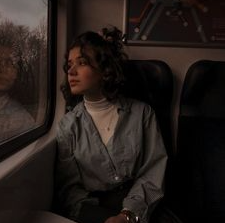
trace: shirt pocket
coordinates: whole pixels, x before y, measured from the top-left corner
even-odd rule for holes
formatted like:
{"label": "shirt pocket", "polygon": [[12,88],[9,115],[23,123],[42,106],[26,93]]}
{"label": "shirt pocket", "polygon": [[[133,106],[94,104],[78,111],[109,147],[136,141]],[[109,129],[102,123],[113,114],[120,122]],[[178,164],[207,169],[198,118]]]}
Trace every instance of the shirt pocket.
{"label": "shirt pocket", "polygon": [[139,136],[136,131],[131,131],[127,136],[123,138],[123,145],[121,146],[121,150],[123,150],[123,165],[122,163],[125,173],[125,175],[128,177],[132,177],[132,176],[135,171],[134,172],[141,150],[141,144],[139,140]]}

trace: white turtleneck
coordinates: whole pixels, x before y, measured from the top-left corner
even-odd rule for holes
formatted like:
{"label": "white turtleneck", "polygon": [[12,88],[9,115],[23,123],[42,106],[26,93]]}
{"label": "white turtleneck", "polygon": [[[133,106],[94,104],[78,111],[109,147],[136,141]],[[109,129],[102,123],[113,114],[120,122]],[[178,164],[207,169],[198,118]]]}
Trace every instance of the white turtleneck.
{"label": "white turtleneck", "polygon": [[98,101],[88,101],[88,100],[84,98],[84,104],[89,114],[90,114],[95,125],[98,130],[102,140],[105,145],[106,145],[114,133],[115,127],[118,120],[119,114],[118,116],[117,108],[116,104],[114,104],[110,102],[105,98],[102,99]]}

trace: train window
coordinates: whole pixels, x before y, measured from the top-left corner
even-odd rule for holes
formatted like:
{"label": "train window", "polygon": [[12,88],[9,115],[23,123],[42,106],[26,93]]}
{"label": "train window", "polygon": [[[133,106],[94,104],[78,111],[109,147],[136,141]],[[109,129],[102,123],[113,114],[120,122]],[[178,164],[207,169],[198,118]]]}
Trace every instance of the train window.
{"label": "train window", "polygon": [[52,76],[54,65],[53,44],[54,40],[53,36],[54,30],[54,25],[56,22],[53,15],[53,1],[47,0],[37,0],[33,1],[27,0],[1,0],[0,3],[0,130],[0,156],[1,158],[30,142],[45,132],[48,128],[51,121],[49,117],[53,109],[53,100],[52,96],[54,83],[53,84]]}

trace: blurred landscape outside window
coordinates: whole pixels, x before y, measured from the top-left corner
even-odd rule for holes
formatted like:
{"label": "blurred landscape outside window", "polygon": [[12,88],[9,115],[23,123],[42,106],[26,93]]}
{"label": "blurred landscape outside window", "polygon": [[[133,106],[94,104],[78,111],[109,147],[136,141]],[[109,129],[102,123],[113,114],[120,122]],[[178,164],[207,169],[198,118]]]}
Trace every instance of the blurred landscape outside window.
{"label": "blurred landscape outside window", "polygon": [[45,122],[48,102],[47,88],[48,84],[48,43],[47,39],[48,29],[48,8],[47,1],[43,0],[0,0],[0,144],[6,141],[16,137],[42,125]]}

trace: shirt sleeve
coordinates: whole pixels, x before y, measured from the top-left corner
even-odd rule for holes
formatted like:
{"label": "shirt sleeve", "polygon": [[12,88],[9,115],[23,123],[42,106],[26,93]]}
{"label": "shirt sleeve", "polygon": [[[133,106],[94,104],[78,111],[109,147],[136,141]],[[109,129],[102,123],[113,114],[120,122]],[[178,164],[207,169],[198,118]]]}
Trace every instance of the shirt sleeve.
{"label": "shirt sleeve", "polygon": [[56,206],[59,212],[63,215],[71,219],[76,220],[78,216],[83,203],[87,203],[94,204],[98,201],[94,198],[88,197],[88,191],[84,187],[82,183],[79,168],[77,162],[73,153],[74,146],[74,138],[75,136],[69,133],[65,127],[65,123],[61,122],[58,126],[57,137],[57,158],[55,180],[56,178],[56,202],[57,202]]}
{"label": "shirt sleeve", "polygon": [[163,189],[164,181],[164,177],[166,166],[167,160],[167,156],[163,141],[157,122],[154,111],[150,107],[146,107],[144,111],[143,134],[143,152],[141,160],[142,163],[140,168],[136,171],[135,182],[128,195],[124,200],[123,206],[133,212],[141,218],[141,222],[144,223],[148,222],[148,217],[151,213],[158,202],[164,195],[164,187]]}

